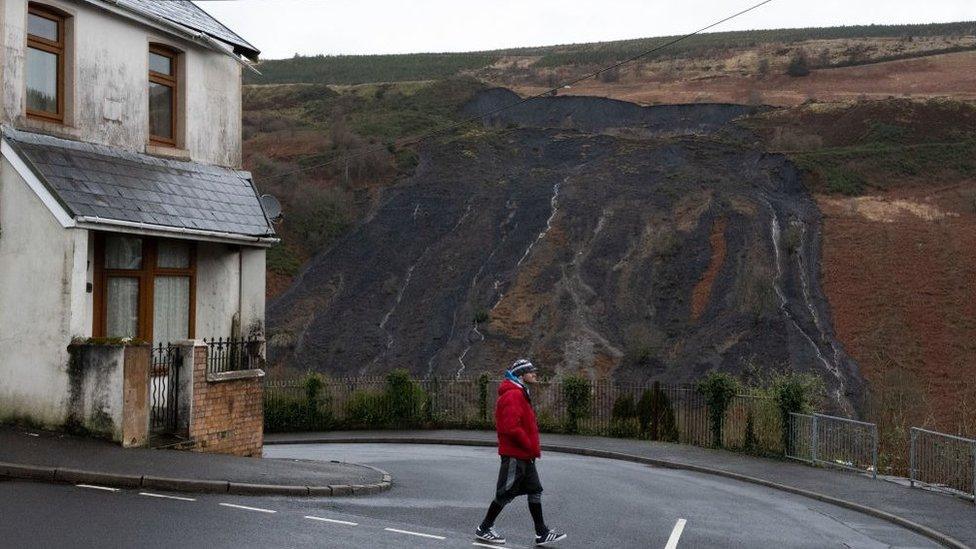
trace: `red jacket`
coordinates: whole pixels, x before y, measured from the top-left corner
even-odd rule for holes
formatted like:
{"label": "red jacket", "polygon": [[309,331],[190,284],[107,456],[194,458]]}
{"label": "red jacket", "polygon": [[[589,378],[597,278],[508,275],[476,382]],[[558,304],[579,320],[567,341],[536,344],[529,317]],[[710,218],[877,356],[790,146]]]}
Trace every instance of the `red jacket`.
{"label": "red jacket", "polygon": [[499,385],[495,416],[500,455],[515,458],[528,460],[540,457],[541,453],[538,428],[534,411],[523,388],[511,381],[506,379]]}

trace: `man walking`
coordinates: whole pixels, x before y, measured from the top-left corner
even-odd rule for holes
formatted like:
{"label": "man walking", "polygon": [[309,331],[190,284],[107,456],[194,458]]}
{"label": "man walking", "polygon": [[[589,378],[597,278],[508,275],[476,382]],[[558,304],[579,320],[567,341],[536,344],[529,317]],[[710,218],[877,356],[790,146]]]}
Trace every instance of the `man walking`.
{"label": "man walking", "polygon": [[475,536],[480,541],[495,544],[504,544],[506,540],[494,530],[494,522],[503,508],[517,496],[527,495],[529,509],[535,525],[536,534],[535,546],[546,546],[566,538],[565,534],[549,529],[544,522],[541,503],[542,486],[536,468],[535,460],[541,456],[538,428],[527,385],[534,385],[537,381],[536,367],[527,359],[519,359],[505,372],[505,379],[499,387],[495,413],[495,417],[501,460],[495,498],[492,502],[482,523],[476,530]]}

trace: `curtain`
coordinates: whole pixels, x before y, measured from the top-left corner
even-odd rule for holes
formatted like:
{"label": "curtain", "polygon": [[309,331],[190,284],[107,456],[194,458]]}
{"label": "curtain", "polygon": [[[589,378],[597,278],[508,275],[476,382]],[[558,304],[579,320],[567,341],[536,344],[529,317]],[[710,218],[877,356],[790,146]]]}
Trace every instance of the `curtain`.
{"label": "curtain", "polygon": [[138,237],[118,236],[110,236],[105,239],[105,269],[124,269],[137,270],[141,268],[142,264],[142,239]]}
{"label": "curtain", "polygon": [[138,278],[109,277],[107,287],[107,301],[106,336],[111,337],[138,337],[138,318],[139,282]]}
{"label": "curtain", "polygon": [[180,269],[187,269],[190,265],[190,246],[187,242],[171,240],[159,240],[157,248],[157,268]]}
{"label": "curtain", "polygon": [[189,277],[181,276],[157,276],[154,280],[153,345],[166,344],[180,340],[186,340],[189,336],[189,297],[190,282]]}

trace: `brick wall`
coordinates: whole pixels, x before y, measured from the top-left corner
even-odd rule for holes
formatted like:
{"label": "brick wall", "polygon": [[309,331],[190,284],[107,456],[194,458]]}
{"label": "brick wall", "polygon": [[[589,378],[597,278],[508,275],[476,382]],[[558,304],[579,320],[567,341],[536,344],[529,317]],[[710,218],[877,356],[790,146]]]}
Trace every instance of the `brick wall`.
{"label": "brick wall", "polygon": [[235,379],[208,380],[206,369],[207,359],[207,346],[193,346],[193,368],[192,407],[189,431],[190,438],[196,441],[195,451],[230,454],[242,456],[261,456],[263,443],[263,377],[253,376]]}

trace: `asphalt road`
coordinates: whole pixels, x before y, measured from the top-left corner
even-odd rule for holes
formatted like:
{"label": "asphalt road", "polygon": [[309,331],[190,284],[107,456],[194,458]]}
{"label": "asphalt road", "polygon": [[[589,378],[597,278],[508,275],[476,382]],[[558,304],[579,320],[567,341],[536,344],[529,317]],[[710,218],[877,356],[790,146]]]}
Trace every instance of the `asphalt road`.
{"label": "asphalt road", "polygon": [[[421,445],[331,444],[266,447],[265,457],[349,461],[373,465],[394,473],[394,490],[370,497],[322,499],[150,493],[136,490],[107,491],[93,488],[8,481],[0,483],[0,547],[313,547],[473,547],[471,533],[492,496],[498,461],[493,449]],[[559,547],[666,547],[676,539],[675,547],[802,547],[816,548],[935,547],[929,540],[880,520],[801,497],[717,477],[608,460],[548,453],[538,465],[546,491],[543,500],[549,526],[566,531],[570,537]],[[513,547],[530,546],[532,538],[531,520],[522,497],[504,510],[496,526]],[[674,537],[679,518],[685,521],[679,538]],[[167,499],[156,495],[170,495],[189,499]]]}

